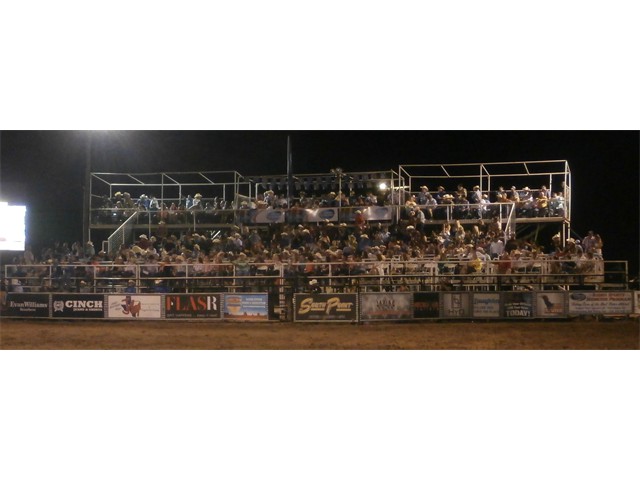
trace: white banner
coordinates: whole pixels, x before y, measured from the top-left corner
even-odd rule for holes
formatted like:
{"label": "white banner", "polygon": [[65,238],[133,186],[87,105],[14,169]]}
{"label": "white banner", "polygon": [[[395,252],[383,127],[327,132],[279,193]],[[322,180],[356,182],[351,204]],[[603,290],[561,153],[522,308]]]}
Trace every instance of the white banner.
{"label": "white banner", "polygon": [[338,208],[319,208],[314,210],[312,209],[304,209],[305,221],[310,222],[320,222],[326,220],[334,222],[334,221],[338,221]]}
{"label": "white banner", "polygon": [[632,292],[597,291],[593,292],[576,292],[569,293],[569,314],[630,314],[633,309],[633,303]]}
{"label": "white banner", "polygon": [[387,207],[372,206],[365,208],[362,212],[365,219],[371,221],[392,220],[392,207]]}
{"label": "white banner", "polygon": [[121,319],[160,319],[162,310],[161,305],[162,295],[131,295],[124,293],[119,295],[108,295],[108,308],[107,317]]}
{"label": "white banner", "polygon": [[251,211],[252,221],[254,223],[283,223],[285,220],[285,214],[284,210],[262,209],[259,209]]}
{"label": "white banner", "polygon": [[566,316],[565,297],[565,292],[557,292],[545,291],[536,293],[536,307],[537,317],[562,317]]}
{"label": "white banner", "polygon": [[442,317],[470,317],[470,310],[469,293],[464,292],[458,293],[447,293],[442,293]]}
{"label": "white banner", "polygon": [[361,293],[360,298],[361,303],[360,316],[361,320],[373,320],[377,319],[386,320],[394,320],[411,319],[413,316],[413,293]]}
{"label": "white banner", "polygon": [[473,293],[473,317],[484,318],[492,318],[496,319],[500,317],[500,293]]}

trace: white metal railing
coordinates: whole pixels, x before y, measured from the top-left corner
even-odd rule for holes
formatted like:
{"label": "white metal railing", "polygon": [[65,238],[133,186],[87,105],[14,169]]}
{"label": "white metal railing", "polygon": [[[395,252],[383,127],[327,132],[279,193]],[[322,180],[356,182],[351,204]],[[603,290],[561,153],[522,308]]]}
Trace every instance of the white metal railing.
{"label": "white metal railing", "polygon": [[[270,208],[197,210],[165,210],[151,211],[131,209],[118,211],[111,209],[94,210],[94,226],[118,224],[123,221],[129,226],[144,224],[155,226],[161,221],[170,226],[171,224],[189,225],[195,229],[201,224],[230,224],[234,223],[253,224],[288,223],[319,223],[325,221],[336,222],[355,223],[358,209],[361,212],[365,221],[391,221],[406,219],[402,212],[409,206],[372,206],[326,207],[314,209],[274,209]],[[419,205],[410,208],[418,208],[424,213],[426,222],[452,222],[456,220],[469,221],[498,217],[501,224],[507,222],[507,226],[512,229],[517,220],[528,218],[564,218],[565,212],[547,208],[541,209],[535,208],[519,209],[516,203],[475,204],[441,204],[433,206]],[[125,224],[120,224],[119,229]]]}
{"label": "white metal railing", "polygon": [[108,246],[108,254],[119,250],[127,241],[127,237],[132,236],[133,226],[137,218],[139,212],[135,211],[130,214],[130,216],[107,238]]}
{"label": "white metal railing", "polygon": [[77,291],[88,292],[124,291],[132,282],[137,291],[155,288],[156,281],[182,291],[204,291],[221,288],[230,291],[246,287],[280,288],[287,281],[303,282],[315,278],[320,280],[323,286],[332,289],[358,284],[379,288],[383,287],[398,288],[404,284],[412,289],[444,290],[452,288],[497,290],[516,285],[526,285],[533,289],[560,288],[568,289],[589,286],[599,288],[606,282],[626,289],[628,281],[627,261],[579,260],[555,260],[541,257],[518,260],[494,260],[484,261],[455,258],[440,259],[430,258],[414,259],[405,261],[390,259],[335,262],[273,263],[232,262],[127,264],[108,262],[92,265],[81,264],[5,265],[4,273],[7,290],[17,292]]}

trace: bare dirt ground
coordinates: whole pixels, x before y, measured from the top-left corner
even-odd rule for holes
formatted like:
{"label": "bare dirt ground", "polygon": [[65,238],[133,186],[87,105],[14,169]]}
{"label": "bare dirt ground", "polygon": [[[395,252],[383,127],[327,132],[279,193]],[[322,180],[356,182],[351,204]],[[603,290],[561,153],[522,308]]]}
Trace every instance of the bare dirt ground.
{"label": "bare dirt ground", "polygon": [[205,349],[218,350],[239,349],[260,350],[275,349],[288,350],[311,349],[558,349],[640,349],[640,325],[637,320],[508,323],[503,322],[476,323],[358,324],[223,323],[149,321],[132,322],[62,321],[42,321],[1,319],[0,324],[0,349],[122,349]]}

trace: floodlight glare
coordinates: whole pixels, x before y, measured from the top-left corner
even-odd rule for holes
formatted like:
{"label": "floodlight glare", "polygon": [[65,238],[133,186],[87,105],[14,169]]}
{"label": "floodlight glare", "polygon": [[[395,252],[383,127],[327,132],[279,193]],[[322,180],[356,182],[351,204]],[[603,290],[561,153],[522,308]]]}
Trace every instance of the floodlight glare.
{"label": "floodlight glare", "polygon": [[10,206],[5,202],[0,202],[0,251],[24,251],[25,247],[25,228],[26,206]]}
{"label": "floodlight glare", "polygon": [[378,186],[379,190],[383,191],[387,190],[388,187],[386,183],[385,182],[381,182]]}

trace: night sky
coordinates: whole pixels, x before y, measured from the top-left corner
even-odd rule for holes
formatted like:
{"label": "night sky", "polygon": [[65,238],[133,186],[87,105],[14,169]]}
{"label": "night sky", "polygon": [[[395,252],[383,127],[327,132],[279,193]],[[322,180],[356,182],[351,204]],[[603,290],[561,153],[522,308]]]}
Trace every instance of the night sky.
{"label": "night sky", "polygon": [[[402,164],[462,163],[567,159],[572,173],[573,201],[572,229],[580,236],[592,229],[603,236],[605,260],[630,260],[630,273],[638,272],[639,206],[639,134],[635,131],[552,131],[548,132],[468,131],[336,131],[110,131],[93,133],[92,171],[111,172],[207,171],[236,170],[245,176],[286,173],[286,139],[289,134],[292,140],[294,173],[323,173],[334,167],[341,167],[346,171],[390,170]],[[87,131],[3,131],[0,136],[2,201],[28,205],[27,242],[39,247],[55,240],[72,241],[81,239],[82,190]]]}

